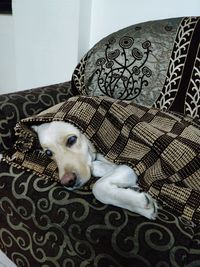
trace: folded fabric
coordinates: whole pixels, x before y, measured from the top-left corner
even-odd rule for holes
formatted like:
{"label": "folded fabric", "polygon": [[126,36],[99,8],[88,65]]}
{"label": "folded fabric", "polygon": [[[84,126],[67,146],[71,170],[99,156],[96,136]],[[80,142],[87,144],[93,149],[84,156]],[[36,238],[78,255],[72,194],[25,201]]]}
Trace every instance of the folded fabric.
{"label": "folded fabric", "polygon": [[65,102],[61,103],[46,110],[35,116],[23,119],[16,126],[15,131],[17,140],[14,149],[4,156],[6,160],[9,164],[13,164],[19,168],[24,168],[48,179],[53,179],[58,181],[57,165],[39,149],[39,144],[36,133],[31,129],[31,125],[54,121],[64,121],[72,123],[81,130],[94,145],[98,151],[102,153],[107,159],[118,164],[126,164],[132,167],[139,177],[139,184],[145,191],[150,193],[155,198],[164,206],[168,206],[188,219],[192,220],[198,224],[200,219],[200,125],[189,118],[176,114],[164,112],[158,109],[144,107],[129,101],[116,100],[111,98],[98,96],[97,97],[77,96],[69,99]]}

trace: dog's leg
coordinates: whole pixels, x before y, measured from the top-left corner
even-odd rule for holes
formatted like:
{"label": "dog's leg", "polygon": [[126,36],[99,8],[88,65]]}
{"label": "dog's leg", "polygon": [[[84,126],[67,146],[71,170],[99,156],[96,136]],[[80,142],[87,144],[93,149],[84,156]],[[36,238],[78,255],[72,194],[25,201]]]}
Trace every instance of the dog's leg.
{"label": "dog's leg", "polygon": [[[92,176],[96,177],[100,177],[109,176],[115,171],[115,169],[120,167],[121,170],[123,168],[119,166],[113,163],[112,163],[103,157],[103,155],[99,154],[97,156],[97,160],[93,161],[91,166]],[[132,169],[127,166],[123,165],[125,169],[130,171],[130,175],[126,175],[126,179],[121,179],[117,182],[120,184],[120,187],[138,187],[136,183],[137,181],[137,177],[133,171]]]}
{"label": "dog's leg", "polygon": [[117,165],[115,164],[113,164],[108,161],[106,161],[96,160],[92,162],[91,169],[92,176],[97,177],[102,177],[109,174],[110,173],[111,173],[116,169]]}
{"label": "dog's leg", "polygon": [[137,177],[134,172],[131,168],[125,165],[119,165],[114,168],[113,172],[106,175],[101,178],[94,184],[93,189],[93,193],[97,199],[101,202],[105,204],[109,204],[124,208],[137,213],[150,219],[155,219],[157,212],[157,206],[156,201],[152,198],[147,193],[143,192],[139,192],[134,190],[129,187],[136,185]]}

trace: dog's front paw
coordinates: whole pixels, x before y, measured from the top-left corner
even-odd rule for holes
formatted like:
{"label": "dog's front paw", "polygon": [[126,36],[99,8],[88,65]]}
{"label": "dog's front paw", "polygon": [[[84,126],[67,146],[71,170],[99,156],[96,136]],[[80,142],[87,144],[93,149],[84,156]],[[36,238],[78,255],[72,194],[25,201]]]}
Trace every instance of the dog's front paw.
{"label": "dog's front paw", "polygon": [[157,215],[158,209],[157,201],[154,199],[148,194],[143,192],[142,195],[143,193],[143,200],[142,202],[143,208],[141,212],[141,216],[142,215],[149,219],[154,220],[155,220]]}

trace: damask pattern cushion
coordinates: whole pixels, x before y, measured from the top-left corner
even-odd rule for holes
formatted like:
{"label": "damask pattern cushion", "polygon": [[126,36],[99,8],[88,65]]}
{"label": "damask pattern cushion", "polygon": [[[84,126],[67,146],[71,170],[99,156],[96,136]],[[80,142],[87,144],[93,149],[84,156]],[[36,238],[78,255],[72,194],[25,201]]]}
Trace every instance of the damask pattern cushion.
{"label": "damask pattern cushion", "polygon": [[152,105],[162,89],[167,71],[171,53],[173,47],[177,29],[182,18],[176,18],[157,21],[152,21],[131,26],[116,32],[103,39],[92,48],[82,59],[73,73],[72,80],[73,87],[81,94],[89,95],[93,96],[98,95],[105,95],[116,98],[131,100],[138,103],[146,105]]}
{"label": "damask pattern cushion", "polygon": [[75,70],[72,77],[72,83],[74,90],[81,94],[88,95],[107,95],[115,98],[131,100],[137,103],[156,107],[165,110],[169,109],[190,116],[199,120],[200,116],[200,52],[199,48],[200,40],[200,17],[186,17],[165,20],[148,22],[128,27],[110,35],[102,40],[91,49],[82,59]]}

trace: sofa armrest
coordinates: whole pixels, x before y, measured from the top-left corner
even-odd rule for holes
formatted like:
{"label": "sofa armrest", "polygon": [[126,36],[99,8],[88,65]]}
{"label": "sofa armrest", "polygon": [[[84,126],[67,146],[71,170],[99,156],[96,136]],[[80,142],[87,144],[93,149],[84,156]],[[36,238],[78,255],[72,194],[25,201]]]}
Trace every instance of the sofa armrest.
{"label": "sofa armrest", "polygon": [[54,105],[67,99],[72,96],[71,89],[71,82],[66,82],[47,86],[18,92],[0,95],[0,153],[5,150],[11,148],[15,140],[14,129],[17,122],[21,119],[25,117],[31,116],[40,112],[43,110],[48,108]]}

